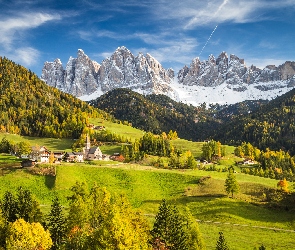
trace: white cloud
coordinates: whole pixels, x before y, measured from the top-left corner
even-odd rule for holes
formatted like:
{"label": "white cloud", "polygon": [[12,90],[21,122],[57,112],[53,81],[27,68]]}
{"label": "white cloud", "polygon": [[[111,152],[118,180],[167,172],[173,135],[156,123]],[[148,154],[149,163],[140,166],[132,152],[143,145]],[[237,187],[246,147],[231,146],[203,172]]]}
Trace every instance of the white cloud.
{"label": "white cloud", "polygon": [[7,18],[0,18],[0,44],[2,48],[1,53],[6,56],[15,61],[26,66],[30,66],[35,64],[39,58],[40,52],[36,49],[29,46],[22,46],[27,43],[25,39],[27,31],[40,26],[47,22],[61,19],[61,16],[57,14],[51,14],[38,12],[36,13],[31,13],[21,13],[15,16]]}
{"label": "white cloud", "polygon": [[0,44],[1,44],[8,49],[16,38],[16,34],[19,32],[23,32],[23,31],[38,27],[39,26],[49,21],[57,20],[61,19],[60,15],[55,14],[39,13],[24,13],[17,16],[12,17],[4,19],[0,19],[0,31],[1,35],[0,40]]}
{"label": "white cloud", "polygon": [[287,61],[282,59],[266,58],[246,58],[245,61],[248,66],[253,65],[261,69],[263,69],[267,66],[269,65],[273,65],[277,66],[281,65]]}
{"label": "white cloud", "polygon": [[21,47],[14,50],[7,51],[1,51],[0,49],[0,53],[3,54],[11,60],[12,60],[20,64],[28,67],[29,66],[35,65],[38,61],[40,54],[40,52],[34,48],[30,47]]}
{"label": "white cloud", "polygon": [[156,17],[158,19],[175,21],[176,25],[186,29],[192,29],[198,26],[202,26],[210,24],[220,24],[226,22],[243,23],[254,22],[273,18],[273,16],[269,15],[270,11],[278,9],[282,9],[287,7],[294,8],[294,0],[289,0],[285,1],[275,0],[271,1],[267,0],[222,0],[224,1],[216,0],[203,1],[189,0],[185,1],[171,0],[166,4],[160,2],[152,12]]}

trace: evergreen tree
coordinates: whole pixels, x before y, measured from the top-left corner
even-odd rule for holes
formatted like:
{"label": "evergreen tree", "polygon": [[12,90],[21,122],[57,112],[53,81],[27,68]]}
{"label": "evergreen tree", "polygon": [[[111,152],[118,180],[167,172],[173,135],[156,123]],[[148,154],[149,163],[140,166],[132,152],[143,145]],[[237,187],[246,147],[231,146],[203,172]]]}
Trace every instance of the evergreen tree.
{"label": "evergreen tree", "polygon": [[229,172],[228,176],[227,174],[227,179],[225,181],[225,189],[228,195],[229,193],[230,195],[231,192],[232,198],[234,193],[238,193],[239,191],[239,185],[234,174],[232,169],[230,169]]}
{"label": "evergreen tree", "polygon": [[66,222],[61,205],[58,198],[56,198],[58,197],[54,198],[53,203],[51,206],[51,210],[48,217],[48,226],[53,244],[52,249],[54,250],[59,249],[59,247],[62,243],[66,234]]}
{"label": "evergreen tree", "polygon": [[188,246],[188,237],[186,233],[185,229],[183,225],[184,224],[184,220],[175,206],[169,205],[164,199],[159,208],[151,234],[153,238],[153,240],[158,239],[163,242],[168,249],[173,250],[185,250],[189,249]]}
{"label": "evergreen tree", "polygon": [[222,232],[219,232],[219,238],[216,245],[216,250],[229,250],[229,249],[225,240],[224,236]]}
{"label": "evergreen tree", "polygon": [[262,244],[259,248],[259,250],[266,250],[266,247]]}
{"label": "evergreen tree", "polygon": [[6,192],[2,200],[1,205],[2,209],[2,213],[7,222],[13,222],[21,218],[28,222],[41,222],[42,220],[42,214],[40,209],[39,204],[33,197],[31,192],[28,190],[26,190],[19,186],[18,191],[16,197],[10,192]]}

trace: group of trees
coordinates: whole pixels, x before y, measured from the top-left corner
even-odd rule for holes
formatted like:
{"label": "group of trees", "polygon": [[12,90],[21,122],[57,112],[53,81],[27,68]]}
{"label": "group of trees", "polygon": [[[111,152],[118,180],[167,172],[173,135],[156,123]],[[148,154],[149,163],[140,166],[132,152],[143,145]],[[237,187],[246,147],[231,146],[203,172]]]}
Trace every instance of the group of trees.
{"label": "group of trees", "polygon": [[203,144],[202,149],[202,157],[206,160],[210,162],[215,159],[217,159],[223,156],[225,156],[225,146],[221,146],[223,145],[218,141],[211,140]]}
{"label": "group of trees", "polygon": [[258,162],[258,166],[256,166],[249,168],[242,168],[242,172],[245,173],[258,176],[275,179],[283,179],[285,178],[290,181],[294,181],[295,167],[295,160],[294,156],[292,157],[289,153],[282,150],[276,151],[271,151],[268,147],[265,151],[261,151],[249,143],[243,142],[240,146],[236,147],[235,152],[236,156],[248,158],[254,160]]}
{"label": "group of trees", "polygon": [[68,198],[69,204],[68,215],[65,215],[64,209],[61,205],[58,198],[54,198],[49,215],[44,217],[40,210],[38,202],[34,199],[30,191],[20,188],[15,195],[8,191],[1,200],[0,233],[0,248],[7,249],[26,249],[30,250],[41,249],[77,249],[81,250],[85,249],[149,249],[158,245],[165,246],[165,248],[153,248],[156,249],[183,250],[196,249],[206,249],[197,223],[187,209],[183,214],[174,206],[170,205],[164,199],[160,206],[152,229],[151,230],[146,219],[139,211],[132,208],[125,196],[121,195],[112,194],[104,188],[94,185],[89,192],[84,183],[77,182],[71,189],[72,193]]}
{"label": "group of trees", "polygon": [[172,144],[171,143],[166,134],[156,135],[155,135],[150,132],[149,132],[142,135],[144,136],[139,139],[141,140],[135,140],[135,142],[122,145],[121,152],[121,153],[124,157],[126,162],[133,161],[133,160],[137,161],[143,158],[145,154],[148,154],[156,156],[170,156],[170,154],[173,150]]}
{"label": "group of trees", "polygon": [[229,122],[225,122],[216,132],[214,138],[222,141],[225,143],[240,143],[244,141],[249,142],[262,150],[269,148],[273,150],[278,150],[283,149],[289,152],[293,155],[295,155],[294,139],[295,137],[295,100],[294,96],[295,90],[293,89],[287,93],[271,101],[267,104],[262,106],[256,111],[246,115],[241,116]]}
{"label": "group of trees", "polygon": [[17,143],[14,142],[9,140],[5,137],[4,136],[0,142],[0,153],[12,153],[18,156],[20,156],[26,154],[26,155],[31,153],[32,149],[30,143],[29,143],[25,141],[21,141]]}

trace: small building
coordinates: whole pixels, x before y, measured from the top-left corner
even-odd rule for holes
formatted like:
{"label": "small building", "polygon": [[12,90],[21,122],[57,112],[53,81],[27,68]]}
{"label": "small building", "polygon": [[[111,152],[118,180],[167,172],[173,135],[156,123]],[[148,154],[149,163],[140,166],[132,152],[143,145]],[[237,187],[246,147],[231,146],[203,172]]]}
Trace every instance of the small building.
{"label": "small building", "polygon": [[54,152],[53,152],[55,160],[56,161],[62,162],[61,161],[63,160],[65,153],[61,151],[56,151]]}
{"label": "small building", "polygon": [[84,154],[80,152],[69,152],[64,155],[65,161],[70,162],[84,162]]}
{"label": "small building", "polygon": [[44,146],[40,147],[36,146],[34,146],[33,145],[31,154],[29,155],[29,159],[36,161],[38,161],[42,163],[48,163],[49,161],[50,151]]}
{"label": "small building", "polygon": [[88,152],[86,158],[88,160],[102,160],[102,156],[103,156],[101,151],[99,147],[91,147]]}

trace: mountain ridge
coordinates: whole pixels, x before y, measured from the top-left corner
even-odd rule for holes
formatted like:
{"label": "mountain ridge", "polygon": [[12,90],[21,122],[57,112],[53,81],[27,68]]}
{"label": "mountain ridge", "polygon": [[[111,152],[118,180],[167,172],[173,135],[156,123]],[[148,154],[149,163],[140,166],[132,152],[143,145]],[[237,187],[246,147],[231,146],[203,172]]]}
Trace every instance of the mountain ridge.
{"label": "mountain ridge", "polygon": [[283,64],[278,66],[272,65],[268,65],[264,69],[260,69],[253,65],[247,67],[244,60],[233,54],[229,56],[224,51],[216,58],[212,55],[209,56],[208,60],[202,61],[197,57],[193,59],[189,67],[185,65],[179,72],[175,78],[173,69],[166,69],[153,57],[149,54],[144,55],[140,52],[136,57],[125,47],[123,46],[118,48],[110,57],[103,60],[101,64],[92,60],[85,54],[83,50],[79,49],[77,53],[77,58],[70,57],[64,69],[61,62],[58,58],[52,62],[45,62],[42,72],[41,79],[49,85],[78,97],[82,100],[88,101],[96,98],[110,90],[117,88],[128,88],[142,94],[163,94],[168,96],[177,101],[180,101],[197,106],[204,102],[209,103],[231,104],[240,102],[245,100],[272,99],[285,93],[292,89],[295,85],[295,62],[287,61]]}

